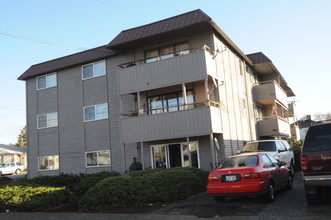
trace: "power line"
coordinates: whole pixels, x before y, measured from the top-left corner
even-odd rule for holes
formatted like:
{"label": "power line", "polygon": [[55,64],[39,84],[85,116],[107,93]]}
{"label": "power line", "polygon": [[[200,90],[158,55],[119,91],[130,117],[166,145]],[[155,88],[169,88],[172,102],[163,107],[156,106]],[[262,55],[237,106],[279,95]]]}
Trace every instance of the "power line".
{"label": "power line", "polygon": [[66,44],[55,42],[47,41],[34,38],[24,36],[10,33],[6,32],[0,31],[0,35],[4,35],[5,36],[14,38],[28,41],[37,43],[49,45],[54,46],[59,46],[73,49],[83,51],[83,50],[87,50],[89,48],[80,47]]}

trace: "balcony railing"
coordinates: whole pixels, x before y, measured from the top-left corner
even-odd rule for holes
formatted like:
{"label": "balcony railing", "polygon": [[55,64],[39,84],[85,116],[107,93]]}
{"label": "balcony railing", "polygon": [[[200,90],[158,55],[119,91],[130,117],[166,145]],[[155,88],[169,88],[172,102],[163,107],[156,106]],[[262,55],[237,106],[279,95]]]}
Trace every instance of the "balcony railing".
{"label": "balcony railing", "polygon": [[133,143],[143,141],[148,141],[177,138],[207,135],[213,132],[218,133],[222,133],[221,118],[221,109],[211,106],[202,107],[184,110],[165,113],[161,114],[143,115],[139,117],[126,117],[121,119],[121,126],[122,138],[124,143]]}
{"label": "balcony railing", "polygon": [[288,121],[281,117],[277,116],[271,116],[267,117],[259,118],[257,122],[257,131],[259,136],[274,136],[278,137],[283,136],[289,137],[291,134],[290,125]]}
{"label": "balcony railing", "polygon": [[287,101],[287,94],[277,82],[273,80],[274,81],[269,81],[261,82],[253,88],[254,90],[254,95],[255,101],[263,105],[266,105],[273,104],[276,99],[286,107],[288,106]]}
{"label": "balcony railing", "polygon": [[118,73],[119,83],[119,90],[120,94],[127,94],[159,88],[190,82],[205,80],[208,75],[215,77],[217,77],[215,61],[213,58],[214,54],[208,47],[204,46],[196,48],[192,48],[189,53],[175,56],[153,62],[147,63],[143,60],[134,61],[119,65]]}

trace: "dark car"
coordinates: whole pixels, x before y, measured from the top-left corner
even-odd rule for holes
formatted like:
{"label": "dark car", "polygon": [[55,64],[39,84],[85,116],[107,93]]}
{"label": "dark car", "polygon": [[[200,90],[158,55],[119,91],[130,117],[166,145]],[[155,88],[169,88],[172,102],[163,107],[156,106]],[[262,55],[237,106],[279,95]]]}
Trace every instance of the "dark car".
{"label": "dark car", "polygon": [[326,123],[322,124],[319,124],[309,127],[302,149],[301,158],[301,165],[303,176],[306,198],[308,204],[317,204],[321,203],[321,196],[324,190],[328,190],[331,189],[331,123]]}
{"label": "dark car", "polygon": [[217,202],[223,201],[225,197],[236,196],[263,195],[265,201],[270,202],[274,200],[275,191],[285,187],[288,189],[292,189],[292,175],[288,168],[285,167],[285,162],[280,162],[267,153],[246,153],[237,155],[226,158],[217,169],[210,172],[208,179],[207,193],[214,196]]}

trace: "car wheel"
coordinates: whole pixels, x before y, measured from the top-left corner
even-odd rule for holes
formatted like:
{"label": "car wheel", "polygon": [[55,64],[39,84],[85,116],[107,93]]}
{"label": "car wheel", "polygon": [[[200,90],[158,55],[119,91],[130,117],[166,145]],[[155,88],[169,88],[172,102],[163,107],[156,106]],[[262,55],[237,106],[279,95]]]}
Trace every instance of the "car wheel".
{"label": "car wheel", "polygon": [[20,174],[21,172],[20,168],[19,170],[18,168],[15,172],[16,174]]}
{"label": "car wheel", "polygon": [[305,190],[306,200],[309,205],[313,205],[320,204],[321,202],[321,196],[319,191],[318,188],[314,187],[311,187],[305,186]]}
{"label": "car wheel", "polygon": [[287,184],[285,188],[287,189],[285,190],[291,190],[293,187],[293,178],[291,174],[289,174],[288,179],[288,180]]}
{"label": "car wheel", "polygon": [[274,188],[272,184],[269,184],[266,192],[264,196],[264,201],[267,202],[273,202],[275,197],[275,192]]}
{"label": "car wheel", "polygon": [[215,196],[214,198],[216,202],[224,202],[225,201],[225,197],[223,196]]}
{"label": "car wheel", "polygon": [[293,162],[292,160],[289,168],[289,169],[292,175],[294,176],[294,169]]}

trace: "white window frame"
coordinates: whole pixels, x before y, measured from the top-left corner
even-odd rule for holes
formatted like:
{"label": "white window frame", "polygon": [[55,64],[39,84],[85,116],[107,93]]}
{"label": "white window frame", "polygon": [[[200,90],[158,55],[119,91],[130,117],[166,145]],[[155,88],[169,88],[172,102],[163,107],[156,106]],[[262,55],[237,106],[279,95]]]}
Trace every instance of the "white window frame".
{"label": "white window frame", "polygon": [[[181,164],[183,168],[184,166],[184,160],[183,149],[184,145],[188,145],[187,142],[178,142],[176,143],[170,143],[154,145],[150,145],[150,149],[151,161],[152,169],[156,169],[155,165],[154,152],[153,148],[156,147],[165,147],[166,168],[170,168],[170,160],[169,149],[169,145],[179,144],[180,145],[181,159]],[[201,166],[200,161],[200,149],[199,142],[197,141],[190,141],[189,148],[190,153],[191,151],[191,144],[193,143],[197,143],[197,152],[198,168],[202,167]]]}
{"label": "white window frame", "polygon": [[[95,105],[87,106],[86,106],[83,108],[84,122],[96,121],[101,120],[107,119],[109,118],[109,114],[108,103],[104,103]],[[96,110],[97,106],[105,105],[106,104],[107,106],[107,117],[98,119],[96,119]],[[94,119],[90,120],[86,120],[85,109],[89,108],[93,107],[94,107]]]}
{"label": "white window frame", "polygon": [[[82,79],[85,80],[86,80],[99,77],[104,76],[107,74],[106,65],[106,61],[104,60],[100,60],[102,61],[98,61],[91,63],[83,65],[82,65],[81,69]],[[95,76],[95,64],[99,64],[97,63],[104,63],[104,74]],[[93,71],[92,75],[93,76],[89,77],[84,78],[84,67],[92,65]]]}
{"label": "white window frame", "polygon": [[[36,89],[39,90],[43,90],[49,88],[56,87],[57,85],[57,73],[55,72],[53,73],[51,73],[46,75],[40,76],[36,78]],[[45,77],[46,79],[46,84],[45,88],[38,88],[38,81],[40,78],[44,78]],[[51,85],[50,87],[49,82],[47,79],[48,78],[53,75],[54,75],[55,77],[55,85]]]}
{"label": "white window frame", "polygon": [[[85,152],[85,164],[86,168],[104,167],[110,167],[111,165],[111,154],[110,150],[101,150],[97,151],[93,151]],[[99,162],[99,152],[108,152],[109,154],[109,164],[105,165],[100,165]],[[88,166],[87,163],[87,154],[89,154],[90,153],[97,153],[97,165],[93,166]]]}
{"label": "white window frame", "polygon": [[[54,112],[50,113],[37,115],[37,128],[39,129],[43,129],[47,128],[56,127],[58,126],[58,114],[57,112]],[[48,118],[50,114],[56,114],[56,125],[50,126],[48,124]],[[46,127],[39,127],[39,117],[41,116],[45,116],[46,114]]]}
{"label": "white window frame", "polygon": [[[48,156],[39,156],[38,159],[38,171],[54,171],[59,170],[60,164],[59,159],[59,155],[50,155]],[[57,169],[40,169],[40,158],[47,158],[48,161],[50,157],[57,157],[58,159],[57,158],[58,164]]]}

